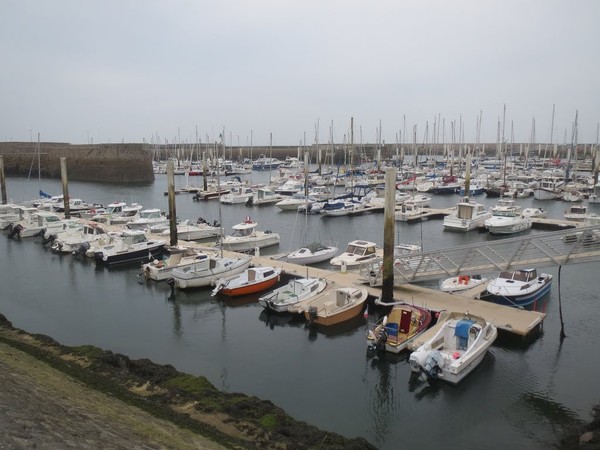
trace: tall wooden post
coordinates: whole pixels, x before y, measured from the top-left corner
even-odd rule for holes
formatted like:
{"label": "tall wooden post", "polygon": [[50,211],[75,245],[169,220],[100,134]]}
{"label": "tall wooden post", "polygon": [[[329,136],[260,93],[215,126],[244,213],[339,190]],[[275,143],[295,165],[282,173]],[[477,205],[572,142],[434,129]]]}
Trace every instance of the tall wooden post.
{"label": "tall wooden post", "polygon": [[7,204],[7,196],[5,180],[4,166],[3,157],[4,156],[0,155],[0,188],[1,192],[2,204]]}
{"label": "tall wooden post", "polygon": [[393,302],[394,274],[393,269],[395,235],[395,200],[396,178],[396,167],[387,167],[385,170],[385,192],[384,215],[384,244],[383,248],[384,252],[382,269],[383,273],[382,286],[382,294],[381,298],[382,302]]}
{"label": "tall wooden post", "polygon": [[177,220],[176,213],[175,196],[174,173],[174,163],[172,159],[167,162],[167,171],[168,193],[169,218],[170,230],[170,246],[176,246],[178,241],[177,230]]}
{"label": "tall wooden post", "polygon": [[63,194],[64,214],[65,219],[70,219],[70,210],[69,197],[68,186],[67,167],[66,158],[61,156],[60,160],[61,176]]}

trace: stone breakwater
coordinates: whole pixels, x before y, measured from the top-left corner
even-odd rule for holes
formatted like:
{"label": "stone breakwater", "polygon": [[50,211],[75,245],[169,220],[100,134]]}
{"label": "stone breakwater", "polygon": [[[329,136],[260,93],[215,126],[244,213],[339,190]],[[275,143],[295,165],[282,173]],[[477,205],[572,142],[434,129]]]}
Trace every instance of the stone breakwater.
{"label": "stone breakwater", "polygon": [[5,175],[38,177],[38,166],[40,176],[46,178],[61,178],[60,158],[65,156],[67,164],[67,172],[69,180],[100,182],[131,183],[154,182],[154,174],[152,165],[153,151],[148,144],[104,144],[74,145],[67,143],[40,143],[38,148],[38,143],[0,142],[0,154],[4,159]]}

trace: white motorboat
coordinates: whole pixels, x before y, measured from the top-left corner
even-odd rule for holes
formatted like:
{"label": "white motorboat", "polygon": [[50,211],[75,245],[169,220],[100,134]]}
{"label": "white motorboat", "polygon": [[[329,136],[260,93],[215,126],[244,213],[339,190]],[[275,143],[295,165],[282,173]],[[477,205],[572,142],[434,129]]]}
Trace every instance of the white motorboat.
{"label": "white motorboat", "polygon": [[438,320],[437,329],[434,335],[411,354],[409,360],[412,371],[430,379],[439,379],[456,385],[461,381],[479,365],[497,336],[497,329],[493,324],[478,316],[453,312],[449,313],[442,312]]}
{"label": "white motorboat", "polygon": [[326,280],[321,278],[300,278],[290,280],[287,284],[264,295],[259,298],[259,303],[265,308],[277,312],[287,312],[289,307],[310,299],[319,294],[326,288],[327,284]]}
{"label": "white motorboat", "polygon": [[426,211],[423,205],[414,201],[409,199],[404,202],[395,212],[395,220],[400,221],[409,222],[420,219],[424,215]]}
{"label": "white motorboat", "polygon": [[344,268],[358,268],[362,264],[370,261],[382,255],[382,253],[375,242],[361,240],[354,240],[349,243],[344,253],[341,254],[331,259],[330,264],[335,267]]}
{"label": "white motorboat", "polygon": [[505,198],[500,200],[491,210],[493,216],[484,222],[485,226],[491,234],[512,234],[524,231],[529,229],[533,226],[530,218],[522,214],[522,207],[514,203],[514,200]]}
{"label": "white motorboat", "polygon": [[142,273],[145,278],[160,281],[166,280],[172,277],[172,271],[177,268],[181,269],[208,258],[210,256],[203,252],[187,248],[180,251],[171,252],[168,257],[160,259],[154,259],[151,261],[142,265]]}
{"label": "white motorboat", "polygon": [[142,209],[142,205],[135,203],[129,205],[124,202],[115,202],[106,206],[105,211],[92,217],[93,221],[112,224],[116,225],[120,224],[124,224],[139,217],[139,213]]}
{"label": "white motorboat", "polygon": [[13,228],[10,235],[17,234],[22,238],[25,238],[43,235],[46,231],[60,232],[68,228],[73,221],[61,219],[58,215],[52,212],[43,211],[39,211],[34,213],[26,220],[14,223]]}
{"label": "white motorboat", "polygon": [[566,220],[573,221],[577,221],[581,222],[587,219],[592,218],[596,216],[596,214],[587,212],[587,205],[578,205],[573,205],[565,211],[564,216]]}
{"label": "white motorboat", "polygon": [[215,284],[219,278],[225,277],[243,272],[250,266],[251,258],[247,257],[235,258],[212,256],[195,261],[191,264],[181,268],[174,268],[171,273],[171,277],[167,281],[171,288],[184,289],[211,286]]}
{"label": "white motorboat", "polygon": [[40,210],[34,207],[25,206],[21,205],[3,205],[7,207],[5,207],[1,216],[0,214],[0,229],[6,229],[12,225],[16,224],[17,222],[29,220],[33,214],[36,214],[40,212]]}
{"label": "white motorboat", "polygon": [[52,251],[65,254],[69,253],[74,254],[85,254],[90,247],[90,243],[94,242],[100,246],[109,245],[112,239],[112,235],[108,234],[98,223],[92,222],[83,225],[81,229],[60,233],[54,238],[51,247]]}
{"label": "white motorboat", "polygon": [[169,223],[164,213],[162,213],[160,209],[156,208],[149,209],[141,210],[139,214],[139,218],[135,219],[131,221],[126,224],[127,228],[131,229],[144,230],[148,229],[153,226],[157,226]]}
{"label": "white motorboat", "polygon": [[[218,237],[222,231],[222,228],[218,226],[213,226],[204,221],[200,221],[200,218],[196,225],[190,224],[188,220],[176,225],[178,239],[191,241],[192,240],[200,240]],[[170,236],[170,229],[167,229],[160,232],[160,235],[165,237]]]}
{"label": "white motorboat", "polygon": [[283,196],[278,193],[274,192],[270,189],[266,187],[261,187],[256,190],[254,194],[247,199],[246,204],[248,206],[260,206],[277,204],[279,202],[283,199]]}
{"label": "white motorboat", "polygon": [[122,264],[148,260],[158,257],[164,252],[166,240],[149,240],[143,231],[139,230],[125,230],[119,239],[115,239],[113,243],[96,249],[94,256],[98,263],[102,263],[108,266],[116,264]]}
{"label": "white motorboat", "polygon": [[511,306],[522,307],[530,305],[544,296],[550,291],[553,277],[549,274],[544,273],[538,274],[536,269],[519,269],[517,270],[501,272],[498,277],[490,281],[487,286],[487,293],[482,294],[482,299],[493,301],[496,303]]}
{"label": "white motorboat", "polygon": [[455,231],[460,231],[464,232],[474,230],[480,227],[483,227],[486,220],[492,216],[491,212],[486,210],[484,205],[467,199],[466,197],[464,200],[458,203],[454,212],[444,218],[443,223],[444,230]]}
{"label": "white motorboat", "polygon": [[524,208],[522,212],[522,215],[526,217],[533,218],[546,218],[546,213],[544,209],[540,208],[531,207],[529,208]]}
{"label": "white motorboat", "polygon": [[284,198],[276,203],[275,206],[284,211],[298,211],[299,206],[306,206],[306,205],[310,206],[315,201],[311,198],[307,198],[302,194],[299,194]]}
{"label": "white motorboat", "polygon": [[467,275],[458,275],[460,276],[451,277],[446,279],[442,281],[440,288],[441,291],[451,293],[465,291],[481,285],[487,282],[487,278],[484,278],[479,275],[475,275],[471,276]]}
{"label": "white motorboat", "polygon": [[315,264],[324,261],[329,260],[337,254],[338,248],[335,244],[325,243],[313,243],[295,250],[287,254],[286,258],[288,262],[303,265]]}
{"label": "white motorboat", "polygon": [[224,195],[220,196],[220,202],[223,204],[245,204],[250,197],[254,196],[255,192],[253,188],[246,186],[240,186],[238,187],[233,187],[229,193]]}
{"label": "white motorboat", "polygon": [[233,234],[223,237],[222,242],[222,248],[233,251],[249,251],[258,248],[262,248],[279,244],[280,240],[279,234],[269,231],[256,231],[257,223],[247,216],[243,222],[233,226]]}

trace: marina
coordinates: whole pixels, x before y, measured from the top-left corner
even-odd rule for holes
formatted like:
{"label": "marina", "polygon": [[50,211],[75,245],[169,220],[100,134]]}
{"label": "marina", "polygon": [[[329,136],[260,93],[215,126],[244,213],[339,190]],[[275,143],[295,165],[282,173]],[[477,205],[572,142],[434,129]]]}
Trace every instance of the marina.
{"label": "marina", "polygon": [[[236,298],[219,299],[211,296],[211,288],[172,291],[168,285],[141,278],[139,264],[103,268],[86,259],[52,253],[40,244],[39,239],[0,239],[0,248],[11,261],[10,274],[20,281],[28,274],[50,287],[43,296],[38,284],[22,284],[19,299],[2,297],[1,309],[18,327],[45,334],[71,345],[91,344],[137,357],[175,365],[179,370],[205,375],[221,390],[243,392],[273,401],[295,417],[350,437],[361,436],[383,449],[393,449],[401,430],[431,419],[437,424],[428,442],[412,442],[429,449],[446,433],[454,430],[454,423],[434,411],[441,407],[453,408],[463,418],[470,417],[470,408],[481,401],[482,392],[502,410],[510,410],[525,399],[522,416],[548,414],[557,407],[567,411],[567,417],[586,416],[593,398],[572,389],[573,383],[592,382],[592,374],[580,370],[574,379],[567,368],[577,364],[575,354],[563,353],[559,364],[552,361],[558,345],[558,289],[563,290],[563,307],[568,317],[566,346],[577,345],[577,355],[595,345],[597,337],[589,335],[590,311],[597,310],[596,292],[581,288],[597,269],[597,261],[564,268],[562,279],[534,308],[518,309],[476,299],[485,289],[485,285],[452,294],[439,291],[438,280],[396,284],[393,297],[438,313],[450,310],[484,317],[498,328],[499,336],[477,366],[457,387],[414,380],[408,360],[408,352],[367,357],[366,332],[386,311],[373,303],[382,288],[365,284],[358,271],[333,269],[327,261],[311,267],[293,265],[280,258],[281,253],[298,247],[302,238],[301,223],[307,221],[316,238],[339,241],[340,253],[353,239],[369,240],[382,247],[382,215],[376,212],[343,219],[285,212],[273,207],[252,207],[241,204],[222,206],[221,221],[225,230],[251,216],[281,235],[280,245],[260,249],[260,256],[251,255],[253,265],[282,268],[285,282],[292,276],[325,278],[328,289],[353,285],[367,290],[370,296],[366,313],[334,326],[309,325],[303,316],[267,312],[257,301],[260,294]],[[396,242],[424,242],[424,251],[442,251],[448,247],[499,242],[498,238],[482,232],[457,233],[443,232],[440,219],[412,223],[396,222]],[[166,211],[166,199],[162,194],[167,179],[163,177],[149,186],[132,187],[73,182],[69,188],[83,198],[109,203],[117,198]],[[491,422],[503,432],[502,445],[541,445],[545,440],[526,433],[491,410],[477,419],[481,426]],[[219,217],[218,202],[196,202],[189,196],[177,196],[177,216],[193,220],[199,216],[212,220]],[[22,200],[35,197],[35,190],[23,179],[8,179],[10,192],[18,192]],[[458,196],[433,196],[432,209],[447,210],[457,203]],[[556,424],[549,418],[536,424],[536,435],[553,436]],[[460,442],[480,447],[482,436],[465,431]],[[419,347],[436,332],[435,326],[417,337],[411,348]],[[550,219],[564,208],[560,203],[543,205]],[[293,378],[302,388],[291,392],[283,380]],[[301,400],[303,390],[309,390],[324,399]],[[526,236],[542,237],[547,231],[534,228]],[[58,182],[47,181],[52,192],[60,191]],[[215,245],[184,243],[217,251]],[[536,199],[524,199],[523,205],[536,206]],[[543,401],[543,407],[528,408],[529,403]],[[514,378],[525,371],[532,379]],[[223,251],[225,257],[234,257],[236,252]],[[557,277],[556,266],[546,270]],[[344,384],[336,375],[344,372]]]}

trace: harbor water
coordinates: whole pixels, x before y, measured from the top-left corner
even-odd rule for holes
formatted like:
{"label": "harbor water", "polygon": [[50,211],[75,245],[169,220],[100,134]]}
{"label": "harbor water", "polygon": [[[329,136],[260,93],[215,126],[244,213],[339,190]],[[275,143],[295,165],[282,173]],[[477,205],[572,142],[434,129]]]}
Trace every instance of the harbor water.
{"label": "harbor water", "polygon": [[[18,328],[51,336],[64,345],[93,345],[136,358],[147,358],[189,373],[206,376],[218,389],[252,395],[274,402],[295,418],[348,437],[362,436],[381,449],[411,448],[545,448],[556,443],[565,428],[590,418],[593,405],[600,403],[596,381],[600,365],[598,321],[600,314],[600,263],[563,266],[559,285],[557,267],[538,269],[555,276],[551,292],[536,308],[547,313],[541,334],[526,343],[502,334],[477,369],[457,386],[413,380],[406,355],[367,358],[365,336],[368,323],[377,320],[377,312],[331,328],[308,327],[303,318],[266,313],[256,301],[257,297],[228,300],[210,297],[210,289],[171,292],[167,283],[148,282],[139,277],[140,265],[106,269],[89,260],[53,254],[37,238],[18,241],[0,235],[1,273],[0,310]],[[383,214],[372,213],[363,216],[327,218],[281,211],[273,206],[222,205],[221,219],[227,233],[247,216],[257,220],[259,229],[280,233],[280,247],[261,250],[262,255],[296,249],[304,240],[337,240],[341,251],[351,239],[367,239],[383,244]],[[139,186],[69,182],[69,196],[104,204],[119,200],[168,211],[166,175],[157,175],[156,182]],[[498,238],[477,231],[464,234],[444,232],[441,219],[412,224],[396,222],[397,242],[422,242],[425,250],[440,249]],[[8,199],[20,201],[37,198],[39,188],[55,196],[61,193],[60,180],[34,180],[7,178]],[[219,220],[218,201],[195,202],[189,194],[176,195],[177,216],[181,219]],[[561,218],[568,205],[559,201],[541,202],[530,198],[516,201],[525,206],[543,206],[551,218]],[[434,196],[431,207],[450,207],[458,201],[458,195]],[[559,289],[567,338],[560,341]],[[254,182],[268,179],[268,173],[253,173]],[[483,196],[475,198],[489,206],[496,202]],[[188,182],[201,185],[203,177],[190,177]],[[185,177],[176,177],[177,188],[185,185]],[[424,284],[436,290],[437,281]],[[530,229],[529,234],[544,232]]]}

